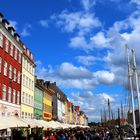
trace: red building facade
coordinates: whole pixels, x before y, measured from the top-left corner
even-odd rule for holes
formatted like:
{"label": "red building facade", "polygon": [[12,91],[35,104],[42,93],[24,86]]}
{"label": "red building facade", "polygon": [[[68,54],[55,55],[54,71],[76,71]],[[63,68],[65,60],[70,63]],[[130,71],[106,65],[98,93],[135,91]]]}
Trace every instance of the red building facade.
{"label": "red building facade", "polygon": [[0,116],[21,115],[20,114],[20,106],[21,88],[21,82],[22,64],[22,54],[23,50],[22,47],[20,47],[19,35],[13,32],[15,32],[15,31],[13,27],[8,27],[8,21],[2,19],[2,14],[0,14]]}

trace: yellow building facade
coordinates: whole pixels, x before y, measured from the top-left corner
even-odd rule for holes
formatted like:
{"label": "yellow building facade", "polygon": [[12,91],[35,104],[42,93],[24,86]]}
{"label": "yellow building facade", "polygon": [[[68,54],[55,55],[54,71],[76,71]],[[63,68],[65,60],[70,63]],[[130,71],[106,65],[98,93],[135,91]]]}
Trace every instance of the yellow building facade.
{"label": "yellow building facade", "polygon": [[28,119],[35,117],[33,116],[34,112],[34,71],[35,67],[34,63],[33,56],[28,49],[24,46],[24,51],[22,59],[22,78],[21,95],[21,118],[30,118]]}
{"label": "yellow building facade", "polygon": [[43,119],[48,121],[52,120],[52,92],[48,89],[46,89],[44,93],[43,102]]}
{"label": "yellow building facade", "polygon": [[73,122],[73,114],[72,109],[72,105],[71,103],[70,110],[70,124],[74,123]]}
{"label": "yellow building facade", "polygon": [[65,123],[68,123],[68,101],[66,99],[65,104]]}

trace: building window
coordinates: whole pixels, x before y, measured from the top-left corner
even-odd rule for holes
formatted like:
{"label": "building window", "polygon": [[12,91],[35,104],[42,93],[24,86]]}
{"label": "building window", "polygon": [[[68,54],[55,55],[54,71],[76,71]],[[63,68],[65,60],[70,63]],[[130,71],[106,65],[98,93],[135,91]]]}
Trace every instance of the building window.
{"label": "building window", "polygon": [[29,104],[29,101],[30,95],[27,94],[27,104]]}
{"label": "building window", "polygon": [[5,100],[6,100],[6,85],[3,84],[2,92],[3,90],[2,95],[2,99]]}
{"label": "building window", "polygon": [[8,54],[9,43],[8,39],[6,39],[5,50]]}
{"label": "building window", "polygon": [[5,117],[6,116],[5,112],[2,112],[2,117]]}
{"label": "building window", "polygon": [[31,115],[32,114],[28,113],[28,118],[31,119]]}
{"label": "building window", "polygon": [[27,66],[26,70],[28,71],[28,68],[29,64],[27,60]]}
{"label": "building window", "polygon": [[31,73],[31,69],[32,65],[30,64],[29,72]]}
{"label": "building window", "polygon": [[10,50],[10,55],[13,56],[13,45],[11,43]]}
{"label": "building window", "polygon": [[29,94],[28,104],[31,105],[31,96]]}
{"label": "building window", "polygon": [[4,65],[4,75],[7,76],[7,62],[5,60]]}
{"label": "building window", "polygon": [[28,95],[29,94],[25,93],[25,97],[26,101],[25,101],[27,105],[28,101]]}
{"label": "building window", "polygon": [[26,87],[28,87],[28,77],[26,77]]}
{"label": "building window", "polygon": [[28,70],[30,73],[30,63],[28,63]]}
{"label": "building window", "polygon": [[16,83],[16,69],[14,67],[14,80]]}
{"label": "building window", "polygon": [[25,58],[25,69],[27,69],[27,60]]}
{"label": "building window", "polygon": [[16,91],[17,90],[13,89],[13,103],[17,102],[16,101]]}
{"label": "building window", "polygon": [[25,112],[25,119],[27,119],[27,112]]}
{"label": "building window", "polygon": [[24,118],[24,112],[21,113],[21,118],[25,119]]}
{"label": "building window", "polygon": [[31,96],[31,104],[33,107],[33,96]]}
{"label": "building window", "polygon": [[31,79],[29,79],[29,89],[31,89]]}
{"label": "building window", "polygon": [[34,82],[32,80],[32,91],[34,88]]}
{"label": "building window", "polygon": [[20,98],[20,92],[18,90],[17,95],[17,104],[19,104]]}
{"label": "building window", "polygon": [[32,67],[32,75],[34,75],[34,67]]}
{"label": "building window", "polygon": [[26,102],[25,101],[25,93],[23,91],[22,96],[22,103]]}
{"label": "building window", "polygon": [[31,63],[31,68],[30,73],[33,74],[32,71],[33,67]]}
{"label": "building window", "polygon": [[23,84],[25,87],[25,75],[23,73]]}
{"label": "building window", "polygon": [[8,102],[11,102],[11,88],[9,86],[8,91]]}
{"label": "building window", "polygon": [[0,33],[0,47],[4,46],[3,45],[3,36],[1,32]]}
{"label": "building window", "polygon": [[12,79],[12,65],[10,65],[9,68],[9,78]]}
{"label": "building window", "polygon": [[2,58],[0,56],[0,72],[1,74],[2,64]]}
{"label": "building window", "polygon": [[18,81],[17,81],[20,85],[20,72],[18,70]]}
{"label": "building window", "polygon": [[15,47],[15,50],[14,59],[17,60],[17,49]]}
{"label": "building window", "polygon": [[18,61],[21,65],[21,53],[19,52],[18,57]]}

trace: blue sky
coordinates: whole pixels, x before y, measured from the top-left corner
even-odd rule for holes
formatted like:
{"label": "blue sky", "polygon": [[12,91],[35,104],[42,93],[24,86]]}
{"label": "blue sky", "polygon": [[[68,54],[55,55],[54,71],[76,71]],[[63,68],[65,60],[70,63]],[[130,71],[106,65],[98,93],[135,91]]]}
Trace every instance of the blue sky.
{"label": "blue sky", "polygon": [[37,66],[36,73],[39,78],[44,78],[45,80],[56,81],[59,86],[66,94],[69,99],[76,105],[80,105],[81,107],[89,117],[89,121],[100,121],[100,110],[106,107],[107,99],[110,99],[113,109],[116,110],[120,104],[121,100],[126,104],[126,99],[127,91],[124,90],[124,84],[127,80],[127,75],[125,44],[127,44],[131,48],[135,48],[137,52],[137,56],[140,56],[139,48],[140,40],[140,0],[58,0],[16,0],[12,1],[6,0],[0,0],[0,10],[3,14],[5,18],[9,20],[11,25],[15,27],[17,32],[20,34],[22,40],[31,51],[33,52]]}

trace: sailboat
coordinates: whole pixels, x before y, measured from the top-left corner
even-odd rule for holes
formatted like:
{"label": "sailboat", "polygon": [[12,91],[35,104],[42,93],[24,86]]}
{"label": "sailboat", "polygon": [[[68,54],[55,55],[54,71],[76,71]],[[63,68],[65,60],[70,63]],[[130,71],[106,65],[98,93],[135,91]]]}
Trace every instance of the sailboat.
{"label": "sailboat", "polygon": [[[127,55],[128,71],[128,77],[130,92],[131,103],[132,113],[133,127],[134,135],[137,135],[137,128],[136,121],[139,123],[140,117],[140,98],[138,79],[138,74],[137,70],[136,59],[135,50],[133,49],[131,50],[132,54],[133,64],[133,69],[131,69],[130,56],[130,51],[128,47],[126,46],[127,51]],[[135,100],[134,93],[134,86],[135,88],[136,96],[138,107],[138,120],[136,120],[136,116],[135,111],[135,107],[134,98]],[[132,82],[135,81],[135,84]]]}

